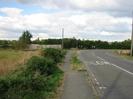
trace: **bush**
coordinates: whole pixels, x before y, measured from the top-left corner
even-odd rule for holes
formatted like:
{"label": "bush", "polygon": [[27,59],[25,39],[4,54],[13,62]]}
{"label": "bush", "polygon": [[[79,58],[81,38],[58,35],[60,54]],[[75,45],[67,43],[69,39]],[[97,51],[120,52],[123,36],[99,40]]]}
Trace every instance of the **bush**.
{"label": "bush", "polygon": [[44,57],[40,57],[34,56],[32,58],[28,60],[28,61],[25,65],[26,68],[22,69],[18,71],[13,72],[13,74],[11,74],[5,77],[1,77],[0,80],[0,99],[40,99],[44,98],[45,99],[49,96],[51,96],[48,94],[52,92],[58,87],[59,81],[63,72],[59,69],[53,61],[52,59]]}
{"label": "bush", "polygon": [[[37,73],[30,74],[25,76],[23,74],[15,77],[12,77],[10,80],[10,87],[6,93],[6,97],[7,96],[9,97],[6,99],[31,99],[31,98],[36,99],[42,99],[40,98],[44,97],[42,93],[42,92],[44,93],[47,89],[46,84],[47,86],[47,77],[43,76],[45,75],[40,75],[38,71]],[[30,98],[28,98],[29,96]]]}
{"label": "bush", "polygon": [[[43,56],[39,57],[35,56],[31,57],[28,61],[24,66],[25,68],[20,69],[22,70],[17,70],[10,74],[4,77],[0,77],[0,99],[44,99],[42,98],[46,99],[50,96],[52,92],[54,92],[57,87],[58,87],[60,79],[61,79],[63,72],[58,68],[57,63],[61,61],[65,54],[65,52],[61,50],[57,49],[48,48],[43,51]],[[43,57],[44,56],[46,57]]]}
{"label": "bush", "polygon": [[31,71],[39,71],[41,74],[46,75],[50,75],[54,73],[55,71],[59,70],[59,69],[53,61],[52,59],[44,57],[40,57],[34,56],[27,62],[27,66],[28,68],[27,69]]}
{"label": "bush", "polygon": [[0,79],[0,99],[4,99],[6,95],[6,93],[8,90],[10,86],[9,84],[9,80],[2,77]]}
{"label": "bush", "polygon": [[62,51],[61,49],[47,48],[43,50],[42,55],[42,56],[52,58],[53,59],[55,63],[57,63],[61,62],[62,58],[64,58],[65,54],[65,51]]}

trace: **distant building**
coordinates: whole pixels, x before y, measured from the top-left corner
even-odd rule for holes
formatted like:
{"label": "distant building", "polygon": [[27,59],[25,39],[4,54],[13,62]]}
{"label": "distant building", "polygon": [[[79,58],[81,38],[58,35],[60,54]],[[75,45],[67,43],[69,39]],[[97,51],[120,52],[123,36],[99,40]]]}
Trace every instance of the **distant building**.
{"label": "distant building", "polygon": [[61,45],[44,45],[34,44],[30,44],[29,46],[29,50],[35,50],[45,48],[61,48]]}

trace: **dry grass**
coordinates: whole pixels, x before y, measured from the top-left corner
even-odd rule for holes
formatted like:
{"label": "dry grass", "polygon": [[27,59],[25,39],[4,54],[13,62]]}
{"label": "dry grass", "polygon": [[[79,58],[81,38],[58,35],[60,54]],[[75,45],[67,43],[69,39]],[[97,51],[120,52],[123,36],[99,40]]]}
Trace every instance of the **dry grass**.
{"label": "dry grass", "polygon": [[37,51],[23,51],[9,50],[0,50],[0,75],[4,75],[10,72],[11,71],[12,71],[22,66],[22,64],[23,64],[32,56],[39,55],[39,52]]}
{"label": "dry grass", "polygon": [[116,53],[120,55],[130,55],[130,50],[116,50]]}
{"label": "dry grass", "polygon": [[131,56],[130,55],[130,50],[118,50],[114,51],[114,53],[115,54],[121,57],[122,58],[130,60],[133,60],[133,57]]}

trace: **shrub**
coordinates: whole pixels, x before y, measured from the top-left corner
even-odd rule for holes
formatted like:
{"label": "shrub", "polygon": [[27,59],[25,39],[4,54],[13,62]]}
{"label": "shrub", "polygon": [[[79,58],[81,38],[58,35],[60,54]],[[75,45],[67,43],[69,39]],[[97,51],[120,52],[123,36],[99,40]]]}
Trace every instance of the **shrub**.
{"label": "shrub", "polygon": [[27,69],[32,71],[30,72],[34,71],[38,71],[42,74],[46,75],[50,75],[54,73],[55,71],[59,70],[59,69],[53,61],[52,59],[44,57],[40,57],[34,56],[30,59],[29,60],[27,63],[27,67],[29,67]]}
{"label": "shrub", "polygon": [[60,80],[63,72],[56,66],[56,63],[60,61],[64,57],[64,53],[60,50],[53,49],[49,48],[51,49],[46,49],[45,52],[47,52],[46,57],[39,57],[35,56],[31,57],[28,61],[24,66],[25,68],[20,69],[22,70],[17,70],[13,72],[14,73],[8,75],[4,77],[0,77],[0,99],[47,99],[47,97],[49,97],[51,92],[54,92],[57,87],[58,87],[59,83]]}
{"label": "shrub", "polygon": [[62,51],[61,49],[47,48],[43,50],[42,55],[42,56],[49,57],[53,59],[55,63],[61,62],[61,61],[65,54],[65,51]]}
{"label": "shrub", "polygon": [[9,80],[2,77],[0,79],[0,99],[4,99],[7,91],[8,91],[9,87],[10,87],[9,82]]}
{"label": "shrub", "polygon": [[[34,99],[41,99],[43,97],[44,97],[42,93],[42,92],[44,93],[47,89],[46,84],[47,86],[47,77],[43,76],[45,75],[40,75],[37,71],[37,73],[32,73],[34,74],[24,76],[23,73],[20,77],[20,75],[15,77],[12,77],[10,80],[10,87],[6,93],[6,97],[7,96],[9,97],[6,99],[31,99],[31,98]],[[29,96],[30,98],[28,98]],[[40,96],[41,98],[39,98]]]}

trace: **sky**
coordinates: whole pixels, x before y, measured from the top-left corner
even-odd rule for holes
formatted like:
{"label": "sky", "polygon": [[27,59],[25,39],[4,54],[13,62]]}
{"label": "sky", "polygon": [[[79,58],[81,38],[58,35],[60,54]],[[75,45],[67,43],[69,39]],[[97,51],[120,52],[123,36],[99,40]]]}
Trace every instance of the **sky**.
{"label": "sky", "polygon": [[78,39],[100,40],[107,41],[120,41],[128,39],[130,39],[131,34],[132,14],[133,4],[133,0],[0,0],[0,39],[3,40],[16,40],[21,36],[23,31],[28,29],[33,36],[33,40],[38,38],[42,39],[53,38],[61,38],[61,31],[63,27],[65,31],[64,35],[65,37],[66,38],[70,38],[74,37]]}

